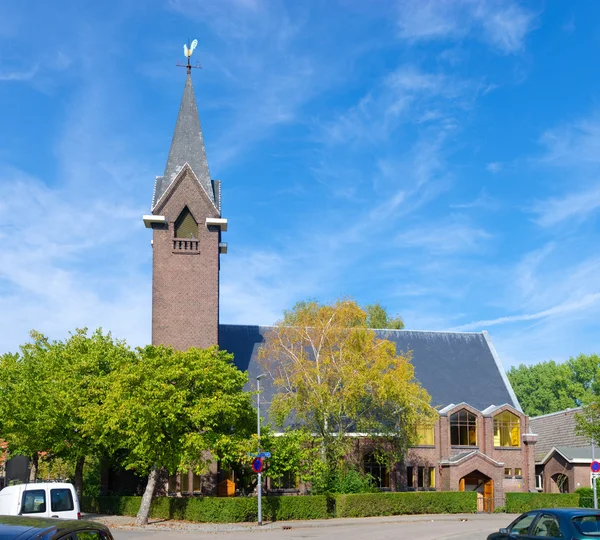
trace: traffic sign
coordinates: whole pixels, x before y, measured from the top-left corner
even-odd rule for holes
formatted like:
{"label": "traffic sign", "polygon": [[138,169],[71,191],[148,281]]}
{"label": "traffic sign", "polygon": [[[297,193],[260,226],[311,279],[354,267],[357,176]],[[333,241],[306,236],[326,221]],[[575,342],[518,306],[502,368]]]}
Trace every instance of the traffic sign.
{"label": "traffic sign", "polygon": [[600,462],[596,461],[592,461],[592,462],[590,465],[591,471],[594,473],[599,473],[600,471]]}
{"label": "traffic sign", "polygon": [[247,455],[251,457],[269,458],[271,457],[271,453],[269,452],[261,452],[257,453],[248,453]]}
{"label": "traffic sign", "polygon": [[255,473],[261,473],[263,469],[263,462],[262,458],[258,457],[257,457],[253,460],[252,464],[252,468]]}

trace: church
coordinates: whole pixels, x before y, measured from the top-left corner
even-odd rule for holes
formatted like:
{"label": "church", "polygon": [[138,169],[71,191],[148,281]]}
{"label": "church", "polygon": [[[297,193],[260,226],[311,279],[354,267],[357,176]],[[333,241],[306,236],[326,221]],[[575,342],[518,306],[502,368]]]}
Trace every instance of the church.
{"label": "church", "polygon": [[[482,510],[490,511],[503,503],[506,491],[535,491],[535,453],[536,435],[530,432],[529,418],[523,414],[487,332],[443,332],[404,330],[378,330],[379,335],[396,343],[398,351],[412,351],[416,377],[430,394],[438,415],[437,421],[420,434],[421,444],[409,450],[405,462],[389,470],[365,454],[361,461],[382,490],[409,490],[478,491]],[[221,324],[219,318],[220,257],[229,251],[224,238],[229,220],[222,215],[221,182],[211,178],[189,63],[179,111],[164,173],[155,180],[150,214],[142,216],[145,226],[152,230],[152,343],[168,345],[180,350],[215,345],[234,354],[234,360],[239,369],[248,371],[251,382],[261,373],[258,363],[258,352],[268,326]],[[169,490],[191,495],[207,492],[202,480],[191,473],[171,479]],[[215,468],[212,473],[216,478],[210,493],[230,495],[235,491],[226,487],[236,481]],[[275,390],[266,377],[262,384],[261,398],[268,405]],[[298,488],[292,481],[285,491],[297,492]]]}

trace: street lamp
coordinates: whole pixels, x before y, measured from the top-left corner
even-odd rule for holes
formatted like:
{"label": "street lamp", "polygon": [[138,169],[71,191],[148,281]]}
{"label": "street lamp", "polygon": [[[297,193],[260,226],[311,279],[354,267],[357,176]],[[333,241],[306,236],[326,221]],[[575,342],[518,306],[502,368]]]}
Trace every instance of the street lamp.
{"label": "street lamp", "polygon": [[[261,451],[260,441],[261,435],[261,428],[260,405],[260,379],[266,376],[266,374],[261,374],[256,377],[257,385],[257,435],[258,455]],[[261,526],[262,524],[262,474],[260,471],[258,474],[258,525]]]}

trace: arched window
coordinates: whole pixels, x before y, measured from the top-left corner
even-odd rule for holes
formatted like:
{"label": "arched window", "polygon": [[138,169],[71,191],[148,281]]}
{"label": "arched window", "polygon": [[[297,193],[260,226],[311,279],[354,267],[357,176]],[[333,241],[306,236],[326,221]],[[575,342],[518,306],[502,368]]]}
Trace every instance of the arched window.
{"label": "arched window", "polygon": [[520,447],[520,420],[518,416],[508,411],[504,411],[494,417],[494,446],[499,447]]}
{"label": "arched window", "polygon": [[175,238],[184,238],[188,239],[191,238],[198,239],[198,224],[187,207],[186,205],[175,222]]}
{"label": "arched window", "polygon": [[451,445],[456,446],[477,446],[477,418],[474,414],[466,410],[462,410],[455,413],[450,416],[450,425]]}

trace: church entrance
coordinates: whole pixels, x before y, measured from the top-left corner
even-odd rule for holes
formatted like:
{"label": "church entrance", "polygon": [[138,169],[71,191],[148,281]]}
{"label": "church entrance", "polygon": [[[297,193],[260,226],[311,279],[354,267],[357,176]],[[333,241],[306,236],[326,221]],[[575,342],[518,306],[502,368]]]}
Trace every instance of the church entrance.
{"label": "church entrance", "polygon": [[490,513],[494,511],[494,485],[493,480],[479,471],[475,470],[459,480],[459,491],[474,491],[478,493],[478,511]]}

